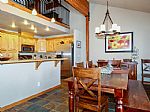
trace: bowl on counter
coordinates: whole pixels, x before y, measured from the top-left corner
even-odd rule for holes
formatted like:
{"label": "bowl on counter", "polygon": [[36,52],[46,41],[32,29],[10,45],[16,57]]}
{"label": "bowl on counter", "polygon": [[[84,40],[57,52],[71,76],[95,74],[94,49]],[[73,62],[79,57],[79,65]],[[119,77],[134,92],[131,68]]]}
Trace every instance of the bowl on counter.
{"label": "bowl on counter", "polygon": [[12,58],[10,57],[0,57],[0,61],[7,61]]}

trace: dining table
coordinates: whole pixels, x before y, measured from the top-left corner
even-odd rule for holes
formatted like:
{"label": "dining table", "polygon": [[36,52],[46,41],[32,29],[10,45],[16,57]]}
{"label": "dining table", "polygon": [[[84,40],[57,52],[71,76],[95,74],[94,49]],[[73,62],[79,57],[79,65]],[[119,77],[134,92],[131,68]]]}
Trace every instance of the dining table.
{"label": "dining table", "polygon": [[[123,102],[124,90],[127,90],[128,82],[128,73],[123,72],[122,74],[121,72],[119,73],[112,72],[111,74],[101,74],[101,91],[108,93],[113,93],[115,98],[115,104],[116,102],[115,111],[118,112],[123,112],[124,110],[123,106]],[[74,90],[73,77],[70,77],[64,80],[67,81],[68,85],[69,97],[69,112],[74,112]]]}

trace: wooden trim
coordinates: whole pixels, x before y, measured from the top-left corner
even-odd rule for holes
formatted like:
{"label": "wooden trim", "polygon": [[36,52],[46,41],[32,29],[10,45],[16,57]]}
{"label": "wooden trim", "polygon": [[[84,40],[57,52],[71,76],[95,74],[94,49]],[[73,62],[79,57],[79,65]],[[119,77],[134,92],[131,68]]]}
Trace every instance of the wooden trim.
{"label": "wooden trim", "polygon": [[15,35],[19,36],[18,33],[14,32],[4,31],[6,30],[0,30],[1,33],[5,33],[13,35]]}
{"label": "wooden trim", "polygon": [[[11,1],[12,0],[9,0],[8,4],[21,10],[27,12],[31,14],[33,12],[31,10],[24,7],[16,3]],[[57,21],[54,23],[57,24],[66,28],[70,29],[70,26],[59,22]],[[51,19],[47,17],[43,16],[43,15],[38,13],[37,16],[42,18],[48,21],[51,21]]]}
{"label": "wooden trim", "polygon": [[89,8],[89,2],[86,0],[64,0],[77,10],[85,16],[88,16]]}
{"label": "wooden trim", "polygon": [[46,40],[50,40],[57,39],[62,39],[66,38],[64,39],[69,38],[73,38],[73,35],[69,35],[71,36],[66,36],[54,37],[51,38],[47,37]]}
{"label": "wooden trim", "polygon": [[89,16],[86,16],[86,61],[89,61]]}
{"label": "wooden trim", "polygon": [[17,105],[21,104],[25,102],[27,102],[27,101],[39,96],[51,91],[60,87],[60,85],[56,86],[52,88],[46,90],[39,93],[26,98],[19,101],[13,103],[4,107],[0,108],[0,111],[3,111],[13,107]]}

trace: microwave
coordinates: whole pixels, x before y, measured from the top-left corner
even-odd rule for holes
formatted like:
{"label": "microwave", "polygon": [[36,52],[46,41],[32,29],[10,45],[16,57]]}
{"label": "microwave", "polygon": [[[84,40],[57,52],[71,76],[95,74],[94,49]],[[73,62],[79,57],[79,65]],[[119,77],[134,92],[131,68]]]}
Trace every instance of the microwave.
{"label": "microwave", "polygon": [[35,48],[34,45],[30,45],[22,44],[21,47],[21,52],[32,53],[33,53]]}

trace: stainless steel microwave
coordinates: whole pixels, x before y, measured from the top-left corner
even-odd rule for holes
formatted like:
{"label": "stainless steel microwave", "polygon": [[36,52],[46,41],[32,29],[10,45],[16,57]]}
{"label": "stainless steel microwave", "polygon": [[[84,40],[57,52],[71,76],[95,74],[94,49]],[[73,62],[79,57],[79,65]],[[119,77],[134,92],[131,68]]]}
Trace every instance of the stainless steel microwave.
{"label": "stainless steel microwave", "polygon": [[22,44],[21,47],[21,52],[32,53],[33,53],[35,48],[34,45],[30,45]]}

